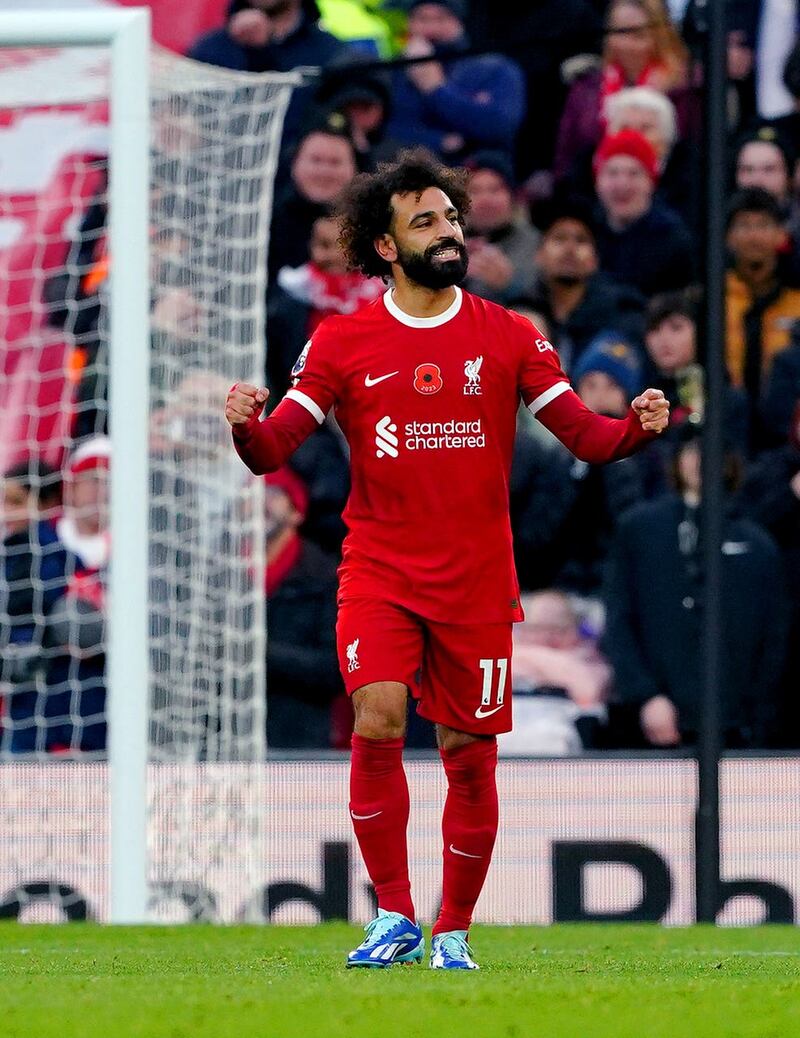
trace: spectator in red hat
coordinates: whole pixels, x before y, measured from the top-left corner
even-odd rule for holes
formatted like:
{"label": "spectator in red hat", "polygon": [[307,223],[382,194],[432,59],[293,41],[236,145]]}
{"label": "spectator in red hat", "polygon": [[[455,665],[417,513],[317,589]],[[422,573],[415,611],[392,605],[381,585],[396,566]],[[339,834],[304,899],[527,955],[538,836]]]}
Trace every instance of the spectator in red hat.
{"label": "spectator in red hat", "polygon": [[596,152],[593,163],[596,189],[601,209],[597,230],[597,243],[601,269],[638,289],[646,295],[683,288],[691,282],[694,271],[694,246],[690,233],[678,214],[653,197],[659,176],[658,156],[651,143],[639,131],[623,130],[618,133],[604,138]]}
{"label": "spectator in red hat", "polygon": [[298,530],[308,510],[308,492],[300,477],[286,466],[265,477],[266,594],[267,600],[267,743],[274,748],[329,748],[331,744],[331,703],[342,690],[335,645],[336,591],[336,559],[299,535]]}
{"label": "spectator in red hat", "polygon": [[44,638],[47,693],[43,712],[46,719],[45,748],[54,752],[104,751],[106,742],[105,689],[106,588],[110,557],[109,500],[111,445],[107,436],[97,436],[82,443],[69,458],[64,480],[64,512],[56,525],[59,538],[74,559],[68,578],[66,593],[49,612]]}
{"label": "spectator in red hat", "polygon": [[688,82],[688,54],[661,0],[613,0],[607,10],[605,44],[600,69],[594,63],[576,62],[565,71],[572,81],[559,128],[554,165],[556,180],[566,176],[583,149],[596,146],[608,128],[606,102],[618,92],[629,87],[647,87],[669,95],[677,107],[682,136],[692,121],[692,100]]}

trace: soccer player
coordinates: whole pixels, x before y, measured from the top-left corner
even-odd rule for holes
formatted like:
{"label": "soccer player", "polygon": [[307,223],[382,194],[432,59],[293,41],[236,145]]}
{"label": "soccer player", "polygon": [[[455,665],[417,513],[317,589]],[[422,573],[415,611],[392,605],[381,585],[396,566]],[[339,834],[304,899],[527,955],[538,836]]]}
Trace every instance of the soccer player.
{"label": "soccer player", "polygon": [[487,873],[497,832],[496,735],[511,729],[511,623],[523,619],[512,555],[508,486],[519,398],[579,458],[591,463],[609,462],[630,454],[668,426],[668,405],[661,392],[650,388],[635,398],[625,419],[611,419],[591,413],[573,392],[551,344],[528,320],[458,288],[468,268],[462,225],[469,206],[464,173],[440,165],[424,151],[413,151],[352,181],[344,200],[342,241],[352,268],[392,281],[384,296],[354,315],[329,317],[319,325],[293,368],[293,386],[268,418],[260,421],[267,390],[239,383],[229,391],[225,409],[237,452],[257,475],[278,468],[333,408],[351,449],[352,489],[344,515],[348,528],[340,571],[337,635],[340,668],[355,710],[349,805],[355,834],[378,899],[378,915],[366,928],[366,939],[348,955],[348,967],[384,967],[422,959],[425,945],[410,893],[406,836],[410,800],[402,760],[408,694],[416,698],[418,713],[433,722],[449,787],[443,815],[443,898],[432,936],[430,968],[477,969],[467,938],[473,911]]}

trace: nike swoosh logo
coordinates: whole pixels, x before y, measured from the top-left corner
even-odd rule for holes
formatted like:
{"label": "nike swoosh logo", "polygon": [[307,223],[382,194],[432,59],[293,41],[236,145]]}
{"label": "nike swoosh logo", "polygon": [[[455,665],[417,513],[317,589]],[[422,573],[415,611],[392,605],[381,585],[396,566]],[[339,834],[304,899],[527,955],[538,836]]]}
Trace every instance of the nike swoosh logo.
{"label": "nike swoosh logo", "polygon": [[451,843],[449,849],[453,854],[457,855],[475,859],[479,859],[483,856],[471,854],[456,849]]}
{"label": "nike swoosh logo", "polygon": [[372,814],[364,815],[359,815],[351,811],[351,815],[353,819],[358,820],[365,820],[370,819],[376,817],[382,813],[382,811],[379,811]]}
{"label": "nike swoosh logo", "polygon": [[371,378],[370,374],[365,376],[364,385],[369,388],[395,375],[399,374],[399,370],[398,370],[376,378]]}
{"label": "nike swoosh logo", "polygon": [[479,707],[475,712],[474,716],[479,719],[488,717],[495,713],[502,708],[502,704],[490,710],[484,711],[482,707]]}

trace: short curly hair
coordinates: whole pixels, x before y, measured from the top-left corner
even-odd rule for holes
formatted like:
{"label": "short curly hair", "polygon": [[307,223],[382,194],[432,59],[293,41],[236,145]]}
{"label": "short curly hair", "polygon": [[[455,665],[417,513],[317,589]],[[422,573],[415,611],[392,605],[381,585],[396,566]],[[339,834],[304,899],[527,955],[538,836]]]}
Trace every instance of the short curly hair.
{"label": "short curly hair", "polygon": [[391,276],[391,265],[379,256],[374,244],[375,240],[389,231],[394,214],[390,200],[394,194],[421,193],[431,187],[438,188],[448,196],[458,212],[459,222],[463,223],[471,205],[467,187],[468,171],[448,167],[442,164],[426,149],[417,148],[399,152],[396,163],[380,163],[375,173],[357,175],[345,191],[338,206],[337,214],[341,221],[340,244],[350,268],[361,272],[368,277],[380,277],[386,280]]}

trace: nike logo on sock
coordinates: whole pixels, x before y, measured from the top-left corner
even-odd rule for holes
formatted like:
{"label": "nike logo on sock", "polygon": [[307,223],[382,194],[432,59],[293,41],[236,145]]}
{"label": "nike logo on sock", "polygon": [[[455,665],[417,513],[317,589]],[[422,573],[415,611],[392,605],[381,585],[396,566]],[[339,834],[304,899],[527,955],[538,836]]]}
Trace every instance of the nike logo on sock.
{"label": "nike logo on sock", "polygon": [[398,374],[399,374],[399,370],[374,378],[373,378],[368,374],[365,376],[364,385],[369,388],[377,384]]}
{"label": "nike logo on sock", "polygon": [[483,856],[467,853],[455,848],[451,842],[449,849],[452,853],[457,855],[475,859],[479,859]]}
{"label": "nike logo on sock", "polygon": [[379,811],[372,814],[365,815],[361,815],[357,814],[351,810],[351,815],[353,819],[358,820],[365,820],[370,819],[376,817],[382,813],[382,811]]}

